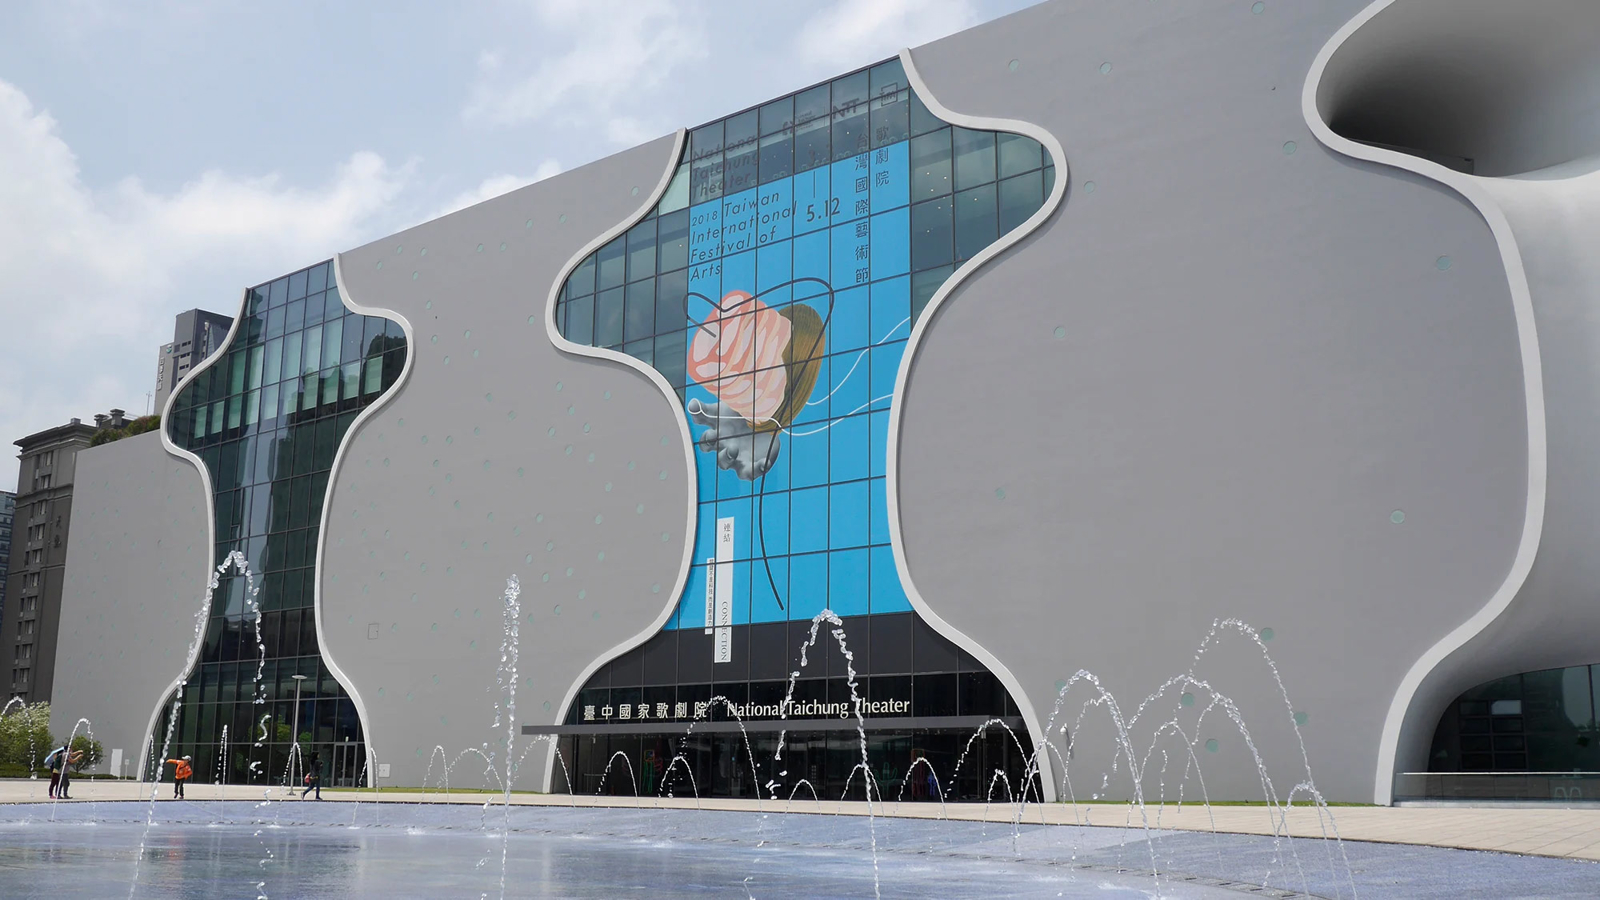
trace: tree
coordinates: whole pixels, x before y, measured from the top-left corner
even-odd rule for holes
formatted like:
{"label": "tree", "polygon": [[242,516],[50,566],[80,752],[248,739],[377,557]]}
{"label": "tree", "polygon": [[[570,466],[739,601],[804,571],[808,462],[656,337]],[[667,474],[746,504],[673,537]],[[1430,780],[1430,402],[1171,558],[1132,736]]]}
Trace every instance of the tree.
{"label": "tree", "polygon": [[75,754],[81,752],[83,756],[71,765],[72,771],[76,773],[80,773],[87,769],[92,769],[98,765],[103,758],[103,748],[100,742],[85,735],[74,735],[71,740],[71,751]]}
{"label": "tree", "polygon": [[44,757],[56,746],[49,730],[50,707],[46,701],[27,706],[13,706],[11,712],[0,717],[0,765],[15,766],[31,772],[40,766]]}

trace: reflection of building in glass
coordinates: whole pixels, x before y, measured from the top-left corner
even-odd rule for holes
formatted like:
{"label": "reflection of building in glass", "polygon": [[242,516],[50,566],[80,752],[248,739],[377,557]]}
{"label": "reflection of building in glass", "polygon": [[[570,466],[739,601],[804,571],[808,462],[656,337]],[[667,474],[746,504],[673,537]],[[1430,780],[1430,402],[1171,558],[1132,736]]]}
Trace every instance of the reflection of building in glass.
{"label": "reflection of building in glass", "polygon": [[1462,694],[1446,709],[1435,732],[1429,767],[1430,772],[1600,772],[1600,733],[1596,729],[1595,693],[1600,684],[1600,666],[1590,665],[1515,674],[1476,687]]}
{"label": "reflection of building in glass", "polygon": [[[606,665],[581,692],[567,722],[593,734],[565,738],[576,778],[601,772],[613,752],[684,754],[714,792],[755,795],[751,778],[708,778],[743,744],[729,736],[697,735],[682,745],[651,734],[651,722],[668,729],[707,711],[716,722],[732,718],[713,697],[724,697],[746,718],[815,722],[791,735],[801,757],[779,790],[803,777],[819,790],[842,788],[857,747],[844,661],[825,629],[791,696],[796,705],[778,714],[813,617],[826,608],[843,617],[868,716],[900,720],[871,729],[869,748],[892,782],[917,751],[951,769],[972,729],[995,716],[1021,734],[1017,709],[990,671],[929,628],[912,612],[890,546],[885,480],[889,416],[900,364],[913,324],[954,269],[1037,212],[1052,187],[1055,168],[1038,141],[1020,135],[955,127],[933,116],[911,89],[899,60],[888,61],[692,130],[685,155],[662,201],[647,217],[582,261],[562,289],[556,324],[570,340],[626,352],[654,366],[679,393],[696,441],[699,518],[691,571],[683,596],[661,635]],[[1019,779],[1021,756],[997,728],[980,763],[964,772],[955,793],[980,796],[980,774],[1011,765]]]}
{"label": "reflection of building in glass", "polygon": [[153,411],[158,412],[162,409],[172,389],[197,365],[202,362],[219,348],[231,328],[232,319],[227,316],[199,309],[192,309],[179,314],[175,317],[173,342],[162,345],[158,354],[157,378],[153,399]]}
{"label": "reflection of building in glass", "polygon": [[[267,661],[261,682],[263,703],[253,702],[259,653],[243,575],[231,568],[221,577],[212,602],[198,665],[188,674],[170,756],[193,755],[198,779],[212,779],[224,727],[229,735],[228,779],[237,781],[283,771],[292,742],[294,675],[304,675],[299,714],[302,752],[320,751],[334,783],[353,783],[365,758],[360,724],[353,705],[320,657],[313,608],[318,539],[329,475],[338,446],[359,412],[391,386],[403,368],[407,344],[398,323],[347,310],[333,280],[330,261],[251,289],[227,351],[183,388],[167,415],[168,437],[204,462],[213,489],[216,565],[237,549],[245,555],[259,591],[260,633]],[[257,749],[249,738],[267,715],[267,740]],[[158,752],[166,729],[164,716],[153,751]]]}

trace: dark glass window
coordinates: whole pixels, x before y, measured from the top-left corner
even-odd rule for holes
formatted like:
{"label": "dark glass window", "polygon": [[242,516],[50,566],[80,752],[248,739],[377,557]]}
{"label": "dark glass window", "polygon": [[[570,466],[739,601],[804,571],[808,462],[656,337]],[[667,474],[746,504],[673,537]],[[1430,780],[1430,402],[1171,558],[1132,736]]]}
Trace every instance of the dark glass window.
{"label": "dark glass window", "polygon": [[657,222],[654,218],[640,223],[629,230],[627,237],[627,279],[630,283],[656,274]]}
{"label": "dark glass window", "polygon": [[757,184],[758,154],[758,111],[752,110],[726,120],[725,127],[725,140],[724,193],[732,195],[753,187]]}
{"label": "dark glass window", "polygon": [[831,161],[830,119],[830,89],[827,84],[808,90],[795,96],[795,171],[802,172],[824,165]]}
{"label": "dark glass window", "polygon": [[656,332],[655,319],[656,300],[654,280],[647,280],[628,285],[625,292],[625,316],[624,339],[630,342],[652,338]]}
{"label": "dark glass window", "polygon": [[601,291],[621,286],[625,280],[625,239],[620,237],[613,240],[600,249],[597,254],[598,274],[597,289]]}
{"label": "dark glass window", "polygon": [[947,128],[913,138],[910,144],[911,178],[911,198],[913,202],[948,194],[952,191],[952,164],[950,132]]}
{"label": "dark glass window", "polygon": [[913,205],[911,214],[912,232],[911,264],[914,271],[940,266],[951,262],[953,257],[951,201],[948,197]]}
{"label": "dark glass window", "polygon": [[623,340],[624,324],[624,291],[620,287],[602,291],[596,295],[595,327],[594,340],[596,345],[609,347],[620,344]]}
{"label": "dark glass window", "polygon": [[659,251],[658,255],[659,271],[669,272],[686,267],[688,263],[689,214],[686,209],[663,215],[659,220]]}
{"label": "dark glass window", "polygon": [[999,235],[997,215],[995,185],[991,183],[957,193],[955,197],[955,254],[957,260],[967,260],[995,241]]}
{"label": "dark glass window", "polygon": [[998,187],[999,219],[999,233],[1004,234],[1019,226],[1041,207],[1044,199],[1042,174],[1036,171],[1001,181]]}
{"label": "dark glass window", "polygon": [[[293,696],[287,670],[272,661],[296,657],[302,670],[333,683],[317,654],[312,606],[318,530],[333,457],[357,410],[395,380],[404,363],[405,339],[397,322],[348,314],[332,285],[331,263],[323,263],[247,292],[247,306],[267,311],[234,331],[226,354],[181,391],[167,429],[175,443],[196,453],[211,473],[219,541],[214,550],[216,561],[236,548],[244,551],[258,583],[261,645],[268,654],[264,678],[284,678],[286,683],[270,685],[264,694]],[[191,755],[214,771],[223,726],[237,736],[273,707],[256,705],[257,625],[245,601],[245,578],[231,572],[220,580],[197,669],[189,680],[197,689],[185,699],[175,731],[183,745],[169,749],[168,756]],[[287,744],[272,739],[225,759],[231,781],[262,781],[272,769],[261,762],[287,759]],[[351,706],[338,737],[359,742],[359,725]],[[371,392],[359,396],[343,386],[359,383],[364,365],[373,371]],[[352,785],[358,772],[338,775]],[[344,416],[331,415],[349,405]],[[329,717],[340,711],[330,703]]]}
{"label": "dark glass window", "polygon": [[835,80],[832,85],[833,117],[832,122],[833,159],[838,162],[869,150],[869,133],[868,76],[867,72],[859,72],[853,75]]}
{"label": "dark glass window", "polygon": [[954,127],[952,133],[954,156],[954,186],[956,190],[962,190],[996,180],[995,133]]}

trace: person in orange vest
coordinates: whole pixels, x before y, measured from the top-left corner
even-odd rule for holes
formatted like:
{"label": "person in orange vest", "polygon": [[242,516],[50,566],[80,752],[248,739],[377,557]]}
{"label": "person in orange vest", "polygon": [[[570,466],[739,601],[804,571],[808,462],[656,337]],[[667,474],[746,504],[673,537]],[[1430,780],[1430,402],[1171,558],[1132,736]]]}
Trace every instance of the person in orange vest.
{"label": "person in orange vest", "polygon": [[192,777],[193,771],[191,762],[193,758],[187,755],[179,759],[167,759],[167,763],[174,765],[174,794],[173,799],[184,799],[184,790],[185,782]]}

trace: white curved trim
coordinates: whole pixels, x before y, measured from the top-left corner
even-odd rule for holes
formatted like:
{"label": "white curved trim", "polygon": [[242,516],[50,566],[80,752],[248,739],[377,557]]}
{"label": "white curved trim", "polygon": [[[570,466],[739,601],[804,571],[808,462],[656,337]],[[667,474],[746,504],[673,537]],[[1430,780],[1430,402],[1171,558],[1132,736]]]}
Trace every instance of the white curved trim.
{"label": "white curved trim", "polygon": [[[362,724],[369,765],[369,783],[376,778],[375,760],[365,705],[353,683],[342,671],[327,650],[322,618],[321,587],[325,540],[337,474],[351,436],[374,414],[389,403],[407,381],[415,360],[413,331],[408,319],[394,311],[375,307],[363,307],[353,301],[340,274],[342,254],[336,254],[333,260],[335,282],[344,306],[354,312],[391,318],[399,323],[406,335],[408,352],[401,372],[394,385],[360,413],[342,437],[332,465],[319,531],[315,568],[313,609],[320,656],[330,672],[349,694]],[[208,559],[214,555],[216,541],[214,493],[207,468],[199,457],[173,443],[167,430],[171,408],[184,389],[202,372],[207,370],[229,351],[241,325],[249,317],[248,308],[250,289],[245,289],[238,314],[218,350],[191,371],[170,393],[162,412],[160,432],[163,446],[169,454],[189,462],[199,472],[206,501]],[[141,767],[151,747],[154,729],[167,700],[194,669],[203,641],[195,641],[182,671],[160,695],[148,723],[141,749]],[[210,601],[206,600],[204,618],[209,618]],[[215,567],[214,559],[207,569],[207,580]]]}
{"label": "white curved trim", "polygon": [[353,438],[366,423],[394,400],[408,382],[417,356],[414,330],[408,319],[397,311],[380,307],[368,307],[357,303],[349,291],[342,273],[343,252],[333,257],[333,274],[343,305],[352,312],[391,319],[400,325],[406,337],[406,354],[402,369],[394,384],[360,412],[340,440],[331,467],[320,521],[313,582],[313,608],[319,655],[329,671],[349,695],[361,724],[367,759],[368,787],[374,786],[377,778],[377,756],[373,747],[370,720],[365,704],[353,680],[344,673],[333,657],[325,637],[323,610],[323,566],[327,545],[328,529],[339,472]]}
{"label": "white curved trim", "polygon": [[889,413],[885,483],[891,544],[898,575],[913,608],[933,629],[975,657],[999,678],[1016,702],[1025,724],[1035,739],[1038,766],[1046,802],[1056,801],[1052,762],[1042,743],[1048,740],[1034,706],[1015,675],[991,652],[938,615],[916,589],[905,554],[898,493],[898,455],[903,399],[916,352],[937,311],[966,279],[989,261],[1035,231],[1058,210],[1065,196],[1068,180],[1068,162],[1062,146],[1054,135],[1038,125],[1018,120],[961,114],[946,108],[928,89],[907,47],[898,54],[913,90],[936,117],[957,126],[1022,134],[1041,143],[1050,152],[1056,171],[1051,194],[1033,215],[960,266],[938,289],[913,326],[900,362]]}
{"label": "white curved trim", "polygon": [[[552,285],[543,318],[548,338],[557,350],[575,355],[620,363],[648,378],[671,403],[675,411],[681,410],[676,391],[656,369],[631,356],[613,350],[578,344],[565,338],[556,328],[555,311],[558,297],[567,280],[584,258],[640,221],[660,202],[682,162],[688,131],[680,128],[676,133],[672,152],[662,178],[637,210],[581,247],[562,267]],[[596,657],[578,675],[569,687],[557,709],[556,723],[562,721],[584,683],[605,663],[644,643],[660,631],[677,607],[688,578],[693,555],[698,506],[692,494],[686,511],[684,552],[672,590],[662,612],[644,629]],[[697,480],[692,441],[686,416],[676,411],[674,416],[686,449],[686,479],[692,493]],[[550,792],[555,758],[554,752],[546,752],[540,790]]]}
{"label": "white curved trim", "polygon": [[[179,447],[171,440],[168,430],[170,412],[180,395],[200,373],[205,372],[227,353],[248,311],[250,288],[242,291],[239,314],[235,316],[228,332],[214,353],[192,368],[186,377],[173,387],[162,409],[159,429],[163,448],[172,456],[189,462],[199,472],[206,509],[206,552],[207,564],[203,570],[206,586],[219,563],[215,560],[215,499],[208,471],[200,457]],[[165,690],[157,697],[141,745],[139,781],[143,782],[144,769],[154,738],[154,729],[167,700],[189,676],[197,662],[204,637],[193,641],[183,668]],[[214,595],[204,598],[202,620],[210,618],[210,608]]]}
{"label": "white curved trim", "polygon": [[1530,290],[1519,247],[1505,214],[1477,178],[1404,153],[1362,144],[1336,134],[1323,119],[1317,105],[1317,93],[1330,60],[1351,36],[1396,1],[1376,0],[1334,34],[1314,60],[1301,94],[1302,115],[1315,137],[1332,151],[1357,159],[1392,166],[1443,184],[1463,196],[1483,217],[1496,240],[1507,275],[1522,361],[1528,424],[1528,481],[1525,519],[1517,552],[1506,578],[1481,609],[1426,650],[1407,671],[1391,701],[1381,736],[1375,775],[1374,803],[1387,806],[1392,802],[1392,782],[1402,723],[1421,682],[1439,663],[1485,629],[1507,609],[1524,584],[1539,548],[1547,487],[1547,450],[1541,362]]}

